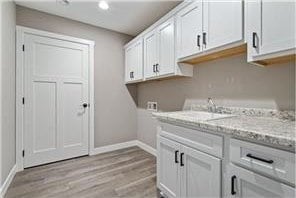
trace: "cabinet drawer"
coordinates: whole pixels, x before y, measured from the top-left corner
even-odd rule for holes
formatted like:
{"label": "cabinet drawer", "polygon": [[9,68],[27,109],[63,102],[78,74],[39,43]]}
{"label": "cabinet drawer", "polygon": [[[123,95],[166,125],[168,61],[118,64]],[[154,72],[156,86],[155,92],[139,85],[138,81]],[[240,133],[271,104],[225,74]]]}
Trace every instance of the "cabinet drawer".
{"label": "cabinet drawer", "polygon": [[162,122],[161,126],[161,130],[159,135],[163,136],[193,148],[197,149],[206,153],[222,158],[223,156],[223,137],[216,135],[203,132],[196,130],[186,128],[168,124]]}
{"label": "cabinet drawer", "polygon": [[230,144],[230,159],[232,162],[262,173],[266,174],[278,179],[286,181],[292,184],[295,184],[295,155],[296,154],[276,149],[247,142],[234,139],[231,139]]}
{"label": "cabinet drawer", "polygon": [[232,165],[230,165],[230,173],[227,181],[230,182],[230,188],[227,193],[226,197],[252,198],[262,197],[291,198],[295,198],[295,188],[291,187],[280,182],[260,175],[246,169]]}

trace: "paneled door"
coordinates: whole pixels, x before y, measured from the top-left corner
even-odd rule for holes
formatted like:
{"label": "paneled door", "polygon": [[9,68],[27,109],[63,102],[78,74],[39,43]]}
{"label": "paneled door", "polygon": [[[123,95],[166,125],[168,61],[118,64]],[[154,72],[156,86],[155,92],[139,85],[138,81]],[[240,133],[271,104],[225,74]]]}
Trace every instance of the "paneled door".
{"label": "paneled door", "polygon": [[179,167],[180,159],[179,161],[180,149],[180,144],[163,137],[159,136],[158,135],[157,142],[158,140],[157,147],[158,145],[157,151],[158,149],[157,166],[157,180],[158,186],[164,193],[170,197],[180,197],[180,182],[179,173],[180,169]]}
{"label": "paneled door", "polygon": [[192,3],[180,11],[177,15],[177,55],[178,58],[183,58],[197,53],[202,52],[202,32],[203,28],[202,15],[202,2],[201,0],[197,0]]}
{"label": "paneled door", "polygon": [[145,74],[145,78],[150,78],[156,76],[156,64],[158,64],[158,39],[157,32],[158,31],[154,30],[150,32],[144,37],[144,60]]}
{"label": "paneled door", "polygon": [[24,168],[56,161],[88,154],[89,118],[88,110],[89,98],[89,50],[88,46],[83,44],[41,36],[30,34],[25,34],[24,41],[25,46],[24,59],[24,96],[25,100],[24,113],[24,148],[25,152],[24,161]]}
{"label": "paneled door", "polygon": [[159,69],[157,66],[157,72],[159,72],[159,75],[164,75],[171,74],[175,72],[175,66],[176,62],[175,57],[175,30],[174,26],[175,26],[174,22],[175,24],[174,16],[167,21],[160,25],[158,29],[159,41]]}
{"label": "paneled door", "polygon": [[258,197],[263,198],[277,197],[278,198],[295,198],[295,190],[294,188],[282,183],[260,175],[246,169],[231,165],[230,168],[230,174],[228,180],[231,185],[231,191],[226,195],[227,197],[244,198]]}
{"label": "paneled door", "polygon": [[240,41],[243,39],[243,0],[232,0],[230,1],[204,1],[203,4],[203,50],[212,49],[221,46]]}
{"label": "paneled door", "polygon": [[214,197],[216,198],[221,197],[221,160],[217,158],[204,153],[186,146],[182,146],[181,161],[181,186],[182,184],[181,191],[181,197]]}
{"label": "paneled door", "polygon": [[[295,27],[296,19],[296,5],[295,1],[275,1],[261,0],[260,3],[255,4],[259,8],[255,8],[254,11],[250,10],[250,15],[257,14],[256,17],[260,24],[255,31],[250,33],[248,37],[252,39],[258,38],[258,47],[255,41],[254,48],[259,48],[260,55],[268,54],[281,51],[290,50],[296,47]],[[262,12],[255,12],[259,10]],[[253,33],[254,35],[255,38],[253,38]]]}

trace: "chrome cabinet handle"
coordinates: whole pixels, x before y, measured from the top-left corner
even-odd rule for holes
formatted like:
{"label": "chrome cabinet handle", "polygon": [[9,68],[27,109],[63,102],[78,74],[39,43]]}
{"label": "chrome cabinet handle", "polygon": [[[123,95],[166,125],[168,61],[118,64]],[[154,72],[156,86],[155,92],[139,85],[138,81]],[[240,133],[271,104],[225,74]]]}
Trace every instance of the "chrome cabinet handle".
{"label": "chrome cabinet handle", "polygon": [[264,162],[270,164],[271,164],[275,161],[272,160],[269,160],[258,157],[253,155],[249,153],[246,155],[246,156],[252,159],[253,159]]}

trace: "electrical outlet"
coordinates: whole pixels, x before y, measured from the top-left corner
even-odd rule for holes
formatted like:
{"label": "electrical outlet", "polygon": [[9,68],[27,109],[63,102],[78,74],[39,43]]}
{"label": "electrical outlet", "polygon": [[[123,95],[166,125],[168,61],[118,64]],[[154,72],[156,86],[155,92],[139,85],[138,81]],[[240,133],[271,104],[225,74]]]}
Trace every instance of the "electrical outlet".
{"label": "electrical outlet", "polygon": [[149,102],[151,101],[147,102],[147,110],[152,111],[157,111],[158,107],[158,106],[157,102]]}

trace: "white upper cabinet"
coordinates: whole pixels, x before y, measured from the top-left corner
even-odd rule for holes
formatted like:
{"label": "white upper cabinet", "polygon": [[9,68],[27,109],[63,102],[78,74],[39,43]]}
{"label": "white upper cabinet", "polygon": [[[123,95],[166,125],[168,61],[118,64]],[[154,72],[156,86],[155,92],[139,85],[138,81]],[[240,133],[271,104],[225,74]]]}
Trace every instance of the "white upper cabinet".
{"label": "white upper cabinet", "polygon": [[226,45],[238,43],[242,44],[244,39],[243,28],[243,4],[242,0],[226,1],[203,1],[199,0],[192,3],[180,11],[177,15],[177,55],[179,59],[198,54],[204,51],[220,47],[228,48]]}
{"label": "white upper cabinet", "polygon": [[181,58],[195,54],[202,51],[202,45],[201,41],[202,37],[202,2],[201,0],[194,2],[180,11],[177,15],[177,58]]}
{"label": "white upper cabinet", "polygon": [[269,55],[274,54],[270,57],[275,57],[285,55],[285,50],[289,55],[295,48],[296,39],[295,34],[295,24],[296,20],[295,9],[295,1],[276,1],[262,0],[253,1],[247,2],[247,28],[248,50],[248,55],[249,61],[257,60],[264,55]]}
{"label": "white upper cabinet", "polygon": [[233,43],[240,41],[242,41],[244,37],[243,32],[243,2],[240,0],[234,0],[230,1],[204,1],[203,4],[203,50],[207,50]]}
{"label": "white upper cabinet", "polygon": [[156,29],[144,36],[144,62],[145,74],[145,78],[150,78],[155,76],[156,74],[156,65],[158,62],[158,37]]}
{"label": "white upper cabinet", "polygon": [[171,18],[159,26],[155,29],[144,36],[144,54],[145,78],[147,79],[159,76],[167,75],[175,73],[175,67],[176,63],[175,56],[175,37],[174,18]]}
{"label": "white upper cabinet", "polygon": [[175,72],[176,59],[175,58],[175,22],[173,17],[158,27],[158,30],[157,30],[159,38],[159,60],[156,66],[157,71],[159,75],[164,75],[171,74]]}
{"label": "white upper cabinet", "polygon": [[125,50],[125,79],[126,83],[133,82],[137,82],[142,80],[143,78],[143,43],[141,39],[140,39],[127,48]]}

